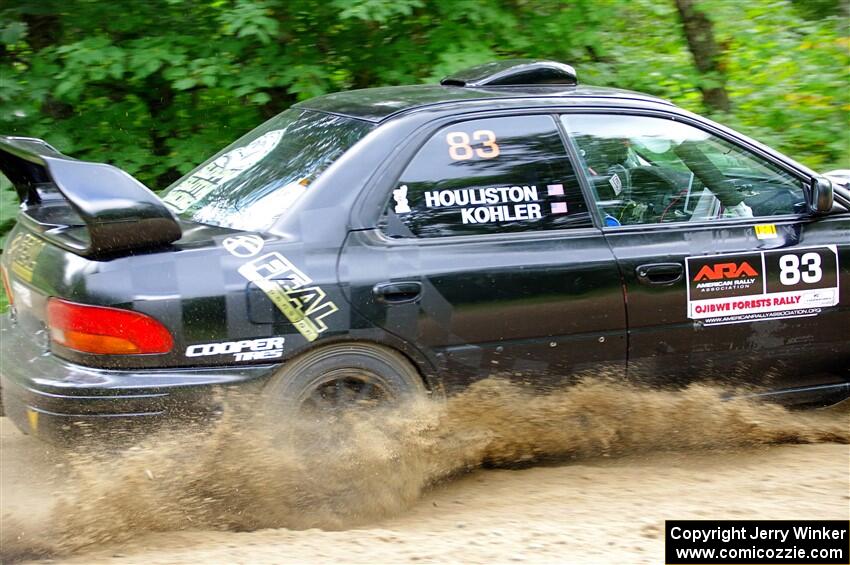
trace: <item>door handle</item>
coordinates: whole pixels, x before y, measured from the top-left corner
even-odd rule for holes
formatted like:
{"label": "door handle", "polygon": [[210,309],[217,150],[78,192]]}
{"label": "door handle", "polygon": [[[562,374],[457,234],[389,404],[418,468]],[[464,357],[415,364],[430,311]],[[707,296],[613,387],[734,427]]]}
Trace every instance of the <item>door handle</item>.
{"label": "door handle", "polygon": [[372,292],[380,301],[392,304],[397,304],[413,302],[419,299],[422,291],[422,284],[414,281],[403,281],[401,282],[390,282],[378,283],[373,287]]}
{"label": "door handle", "polygon": [[681,263],[656,263],[654,264],[646,264],[638,266],[635,271],[638,281],[642,284],[656,286],[670,286],[682,280],[684,270]]}

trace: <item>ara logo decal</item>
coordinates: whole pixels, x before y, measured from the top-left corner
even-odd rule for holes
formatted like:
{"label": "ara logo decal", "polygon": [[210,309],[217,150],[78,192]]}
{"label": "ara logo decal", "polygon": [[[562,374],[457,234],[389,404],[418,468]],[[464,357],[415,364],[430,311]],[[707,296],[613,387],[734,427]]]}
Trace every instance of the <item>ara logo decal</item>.
{"label": "ara logo decal", "polygon": [[743,277],[757,277],[758,273],[748,262],[744,261],[740,263],[728,262],[730,263],[718,263],[711,265],[704,265],[697,274],[693,280],[697,282],[705,280],[715,281],[722,280],[737,279]]}
{"label": "ara logo decal", "polygon": [[735,296],[747,296],[761,293],[764,289],[764,277],[760,274],[762,261],[759,255],[748,254],[735,257],[712,256],[708,257],[688,257],[688,274],[691,278],[689,286],[690,298],[695,299],[721,298]]}
{"label": "ara logo decal", "polygon": [[339,310],[338,306],[327,298],[325,291],[318,286],[312,284],[313,280],[297,268],[285,257],[275,251],[257,258],[241,266],[238,273],[261,289],[273,303],[308,341],[314,341],[320,334],[328,329],[325,319]]}
{"label": "ara logo decal", "polygon": [[763,292],[764,278],[761,273],[762,259],[760,255],[750,254],[746,254],[735,257],[714,256],[687,258],[687,265],[688,273],[691,278],[689,284],[690,299],[702,299],[754,295]]}
{"label": "ara logo decal", "polygon": [[263,249],[264,243],[263,239],[257,235],[247,234],[228,237],[222,241],[222,246],[231,254],[240,258],[246,258],[255,256]]}

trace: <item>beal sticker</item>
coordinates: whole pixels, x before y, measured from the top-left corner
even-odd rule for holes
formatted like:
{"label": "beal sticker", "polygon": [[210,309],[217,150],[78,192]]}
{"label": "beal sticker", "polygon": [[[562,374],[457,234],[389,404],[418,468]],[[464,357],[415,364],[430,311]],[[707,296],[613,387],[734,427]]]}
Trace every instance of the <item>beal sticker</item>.
{"label": "beal sticker", "polygon": [[283,136],[284,130],[274,130],[264,134],[243,147],[236,148],[221,155],[198,170],[172,189],[162,200],[168,204],[177,212],[184,212],[193,204],[208,195],[218,187],[254,166],[271,153],[280,142]]}
{"label": "beal sticker", "polygon": [[238,273],[258,287],[285,316],[296,329],[309,341],[315,341],[328,327],[324,319],[338,311],[339,307],[327,297],[326,293],[320,286],[313,284],[313,280],[278,252],[270,252],[239,266]]}

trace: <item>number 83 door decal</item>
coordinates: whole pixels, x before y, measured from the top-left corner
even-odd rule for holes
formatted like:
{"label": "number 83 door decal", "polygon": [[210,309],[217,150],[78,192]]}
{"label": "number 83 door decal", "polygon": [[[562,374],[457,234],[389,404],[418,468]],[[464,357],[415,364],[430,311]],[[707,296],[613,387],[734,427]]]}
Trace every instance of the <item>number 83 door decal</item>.
{"label": "number 83 door decal", "polygon": [[820,282],[823,276],[823,272],[821,268],[821,257],[818,253],[812,252],[807,252],[801,256],[794,254],[790,254],[782,255],[779,260],[780,270],[780,282],[784,285],[788,286],[798,284],[801,280],[805,283],[810,284],[814,284]]}
{"label": "number 83 door decal", "polygon": [[838,255],[835,244],[820,247],[692,257],[686,259],[688,317],[707,325],[752,322],[775,319],[819,315],[824,308],[836,306],[839,302]]}

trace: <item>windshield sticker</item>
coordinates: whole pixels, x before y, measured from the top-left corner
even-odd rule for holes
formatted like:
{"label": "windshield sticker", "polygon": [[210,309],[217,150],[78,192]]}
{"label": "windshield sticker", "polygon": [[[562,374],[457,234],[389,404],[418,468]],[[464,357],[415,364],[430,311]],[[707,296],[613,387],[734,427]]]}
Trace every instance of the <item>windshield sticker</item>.
{"label": "windshield sticker", "polygon": [[285,131],[281,129],[268,132],[245,146],[228,151],[194,173],[170,191],[162,200],[168,204],[177,212],[184,212],[193,204],[202,199],[224,183],[232,179],[257,164],[270,153],[280,142]]}
{"label": "windshield sticker", "polygon": [[741,254],[688,257],[686,261],[686,273],[688,280],[687,310],[689,319],[700,320],[704,325],[717,325],[819,315],[824,308],[836,306],[839,301],[838,270],[838,257],[836,245],[790,249]]}
{"label": "windshield sticker", "polygon": [[261,237],[251,234],[241,234],[243,235],[231,236],[226,238],[222,241],[222,245],[230,254],[240,258],[247,258],[255,256],[263,249],[264,241]]}
{"label": "windshield sticker", "polygon": [[757,225],[754,227],[756,236],[759,240],[772,239],[777,238],[777,230],[775,224],[763,224],[761,225]]}
{"label": "windshield sticker", "polygon": [[551,205],[551,214],[566,214],[568,211],[566,202],[552,202]]}
{"label": "windshield sticker", "polygon": [[[431,191],[424,193],[426,207],[430,208],[460,206],[464,206],[460,210],[463,224],[471,224],[525,220],[535,220],[542,218],[541,205],[537,203],[538,193],[536,185],[524,186],[496,187]],[[474,206],[480,204],[490,204],[490,206]]]}
{"label": "windshield sticker", "polygon": [[313,281],[286,258],[277,252],[272,252],[244,264],[238,270],[241,275],[261,289],[273,303],[308,341],[314,341],[320,334],[328,329],[324,319],[339,310],[338,306],[327,298],[326,293],[319,286],[311,285]]}
{"label": "windshield sticker", "polygon": [[234,361],[243,361],[280,358],[283,354],[284,337],[273,337],[248,340],[225,342],[219,342],[190,345],[185,352],[186,357],[196,357],[229,354],[234,355]]}
{"label": "windshield sticker", "polygon": [[616,196],[619,196],[622,192],[623,187],[622,182],[618,174],[614,173],[609,180],[609,184],[610,184]]}
{"label": "windshield sticker", "polygon": [[407,185],[403,185],[393,191],[393,198],[396,203],[394,211],[398,214],[407,213],[411,211],[407,197],[408,189]]}

